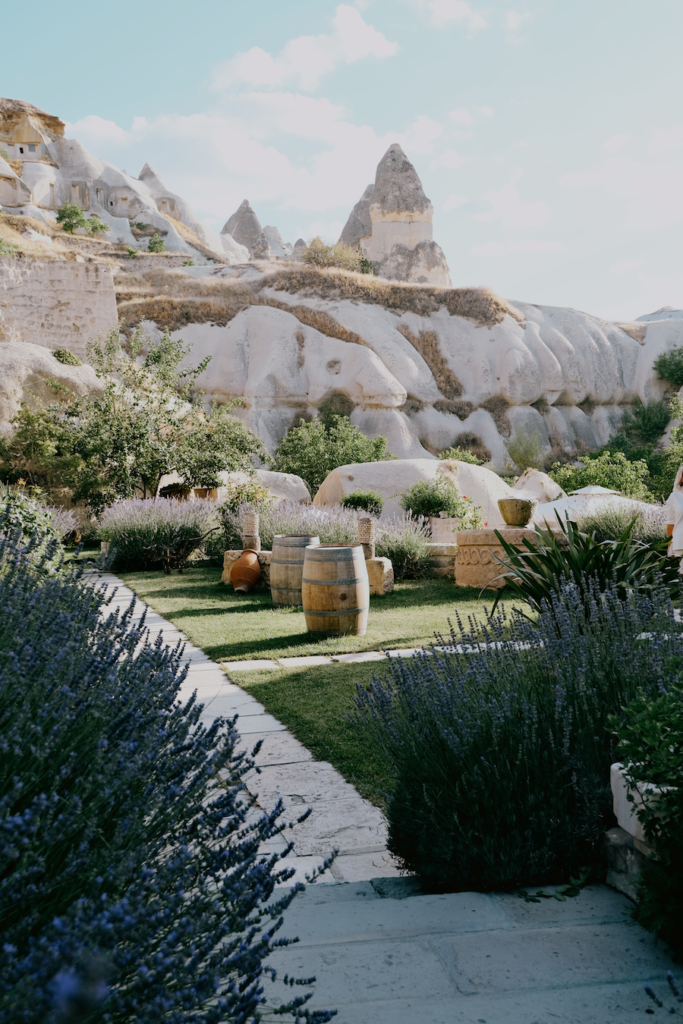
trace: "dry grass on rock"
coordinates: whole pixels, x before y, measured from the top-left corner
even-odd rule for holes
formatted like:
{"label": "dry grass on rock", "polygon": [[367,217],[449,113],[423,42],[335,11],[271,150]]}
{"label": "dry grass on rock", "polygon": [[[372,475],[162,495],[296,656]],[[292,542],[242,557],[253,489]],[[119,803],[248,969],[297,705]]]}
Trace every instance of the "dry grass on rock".
{"label": "dry grass on rock", "polygon": [[448,400],[458,399],[464,391],[462,383],[449,366],[441,351],[437,334],[433,331],[420,331],[419,335],[415,335],[406,324],[399,324],[397,329],[413,346],[422,356],[429,368],[441,393]]}
{"label": "dry grass on rock", "polygon": [[296,263],[266,276],[252,285],[255,292],[268,288],[295,293],[301,293],[325,299],[346,299],[381,305],[388,309],[413,312],[422,316],[427,316],[445,306],[451,315],[469,318],[483,325],[491,325],[501,322],[506,314],[521,322],[525,320],[522,314],[487,287],[451,289],[389,281],[369,275],[345,271],[335,268],[317,268]]}

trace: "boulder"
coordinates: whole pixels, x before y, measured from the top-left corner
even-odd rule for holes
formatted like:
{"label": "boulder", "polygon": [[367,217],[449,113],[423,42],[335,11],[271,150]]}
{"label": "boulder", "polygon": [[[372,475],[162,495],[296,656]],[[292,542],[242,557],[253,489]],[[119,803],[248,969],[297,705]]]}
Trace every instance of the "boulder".
{"label": "boulder", "polygon": [[535,499],[540,503],[552,502],[560,498],[565,498],[566,494],[560,486],[547,474],[529,467],[517,480],[512,490],[521,492],[521,496]]}
{"label": "boulder", "polygon": [[[50,350],[42,346],[23,342],[0,342],[0,431],[4,433],[12,430],[11,421],[18,412],[23,401],[33,407],[65,403],[75,397],[102,393],[102,383],[97,377],[92,367],[88,365],[75,366],[63,363],[56,359]],[[50,386],[52,381],[67,389],[66,393]]]}
{"label": "boulder", "polygon": [[434,479],[440,473],[455,484],[462,495],[471,498],[476,505],[481,505],[484,518],[490,528],[504,526],[504,521],[498,509],[497,502],[499,498],[515,496],[511,488],[496,474],[482,467],[453,460],[404,459],[393,461],[346,465],[338,468],[329,473],[313,499],[315,504],[320,505],[339,503],[343,497],[357,490],[377,490],[384,499],[384,515],[401,515],[400,497],[419,481]]}
{"label": "boulder", "polygon": [[[268,487],[272,494],[279,499],[299,503],[308,504],[312,500],[307,487],[302,478],[294,474],[281,473],[257,468],[256,474],[264,486]],[[245,472],[236,471],[234,472],[223,472],[219,474],[222,484],[218,489],[218,499],[224,496],[224,489],[229,483],[246,483],[250,476]]]}
{"label": "boulder", "polygon": [[239,244],[246,247],[251,255],[263,233],[263,229],[257,216],[246,198],[223,226],[221,234],[228,234]]}
{"label": "boulder", "polygon": [[219,236],[224,252],[232,264],[248,263],[250,258],[250,253],[247,247],[236,242],[229,233],[224,232]]}

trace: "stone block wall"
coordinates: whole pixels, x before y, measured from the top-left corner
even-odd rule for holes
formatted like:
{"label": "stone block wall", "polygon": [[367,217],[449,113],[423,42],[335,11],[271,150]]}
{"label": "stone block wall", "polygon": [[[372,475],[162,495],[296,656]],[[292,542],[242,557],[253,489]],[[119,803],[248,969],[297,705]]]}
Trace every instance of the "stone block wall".
{"label": "stone block wall", "polygon": [[97,264],[66,261],[38,261],[0,258],[0,341],[24,341],[51,349],[67,348],[85,360],[87,343],[100,333],[105,334],[118,324],[114,286],[111,268]]}

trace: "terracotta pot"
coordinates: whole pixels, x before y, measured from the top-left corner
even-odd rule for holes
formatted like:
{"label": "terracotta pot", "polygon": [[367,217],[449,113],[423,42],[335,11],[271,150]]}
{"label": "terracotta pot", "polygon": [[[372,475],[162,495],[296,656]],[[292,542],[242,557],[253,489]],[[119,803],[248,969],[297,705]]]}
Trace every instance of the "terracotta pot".
{"label": "terracotta pot", "polygon": [[536,499],[516,498],[506,498],[498,500],[498,506],[505,523],[509,526],[522,528],[527,526],[533,515],[538,502]]}
{"label": "terracotta pot", "polygon": [[230,574],[230,578],[234,588],[235,592],[246,593],[255,586],[261,577],[261,569],[258,558],[257,552],[251,549],[245,549],[233,565]]}

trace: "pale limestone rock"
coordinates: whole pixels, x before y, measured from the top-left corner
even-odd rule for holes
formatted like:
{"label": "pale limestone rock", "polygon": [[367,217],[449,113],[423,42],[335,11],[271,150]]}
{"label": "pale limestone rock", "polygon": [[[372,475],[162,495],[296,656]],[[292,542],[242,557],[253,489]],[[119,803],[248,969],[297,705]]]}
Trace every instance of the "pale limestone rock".
{"label": "pale limestone rock", "polygon": [[385,557],[374,557],[365,560],[365,564],[368,572],[370,595],[379,596],[392,592],[394,588],[394,573],[392,564],[390,559]]}
{"label": "pale limestone rock", "polygon": [[[11,421],[19,411],[22,403],[26,402],[30,407],[58,404],[77,397],[102,393],[102,384],[90,365],[75,366],[62,363],[44,346],[18,341],[4,342],[0,343],[0,433],[12,430]],[[67,389],[67,394],[50,386],[53,381]]]}
{"label": "pale limestone rock", "polygon": [[231,216],[223,227],[221,234],[229,234],[237,243],[246,247],[252,255],[254,249],[263,233],[263,229],[257,216],[246,198]]}
{"label": "pale limestone rock", "polygon": [[375,185],[371,182],[366,188],[361,198],[353,208],[340,236],[340,241],[355,248],[363,239],[369,238],[372,232],[372,223],[370,215],[370,209]]}
{"label": "pale limestone rock", "polygon": [[229,233],[223,231],[219,236],[224,252],[232,264],[248,263],[250,257],[249,248],[236,242]]}
{"label": "pale limestone rock", "polygon": [[517,480],[513,487],[514,491],[521,492],[519,496],[534,498],[543,503],[550,502],[567,496],[561,487],[547,474],[538,470],[528,468]]}
{"label": "pale limestone rock", "polygon": [[498,475],[482,467],[451,460],[406,459],[402,460],[341,466],[329,473],[313,499],[315,504],[320,505],[339,503],[343,497],[358,489],[364,490],[371,489],[378,491],[384,499],[384,515],[401,514],[400,497],[419,481],[434,479],[440,473],[455,484],[462,495],[471,498],[476,505],[481,505],[485,521],[492,527],[503,526],[504,522],[497,505],[498,498],[514,497],[515,493]]}
{"label": "pale limestone rock", "polygon": [[262,232],[255,242],[251,249],[251,257],[255,260],[267,260],[270,258],[271,254],[268,240],[263,232]]}
{"label": "pale limestone rock", "polygon": [[[299,475],[282,473],[261,469],[256,469],[255,474],[264,486],[268,488],[274,497],[291,502],[308,504],[312,499],[305,483]],[[218,501],[222,497],[228,484],[246,483],[249,478],[249,473],[238,471],[222,472],[219,475],[223,485],[218,488]]]}
{"label": "pale limestone rock", "polygon": [[118,319],[112,273],[109,267],[98,264],[81,264],[71,261],[45,261],[0,259],[0,341],[24,341],[51,349],[66,348],[85,360],[87,343],[100,334],[105,334],[117,326]]}
{"label": "pale limestone rock", "polygon": [[[375,264],[379,276],[391,279],[450,287],[449,271],[443,251],[433,242],[432,231],[433,206],[425,194],[417,172],[398,144],[392,144],[378,165],[374,185],[368,187],[360,201],[355,205],[341,239],[353,238],[361,244],[365,256]],[[368,217],[371,225],[370,235],[366,230]]]}
{"label": "pale limestone rock", "polygon": [[282,258],[291,255],[293,248],[290,243],[285,243],[277,227],[268,225],[263,228],[263,233],[269,245],[270,255]]}
{"label": "pale limestone rock", "polygon": [[15,172],[5,160],[0,155],[0,206],[15,207],[22,206],[31,202],[31,190]]}

